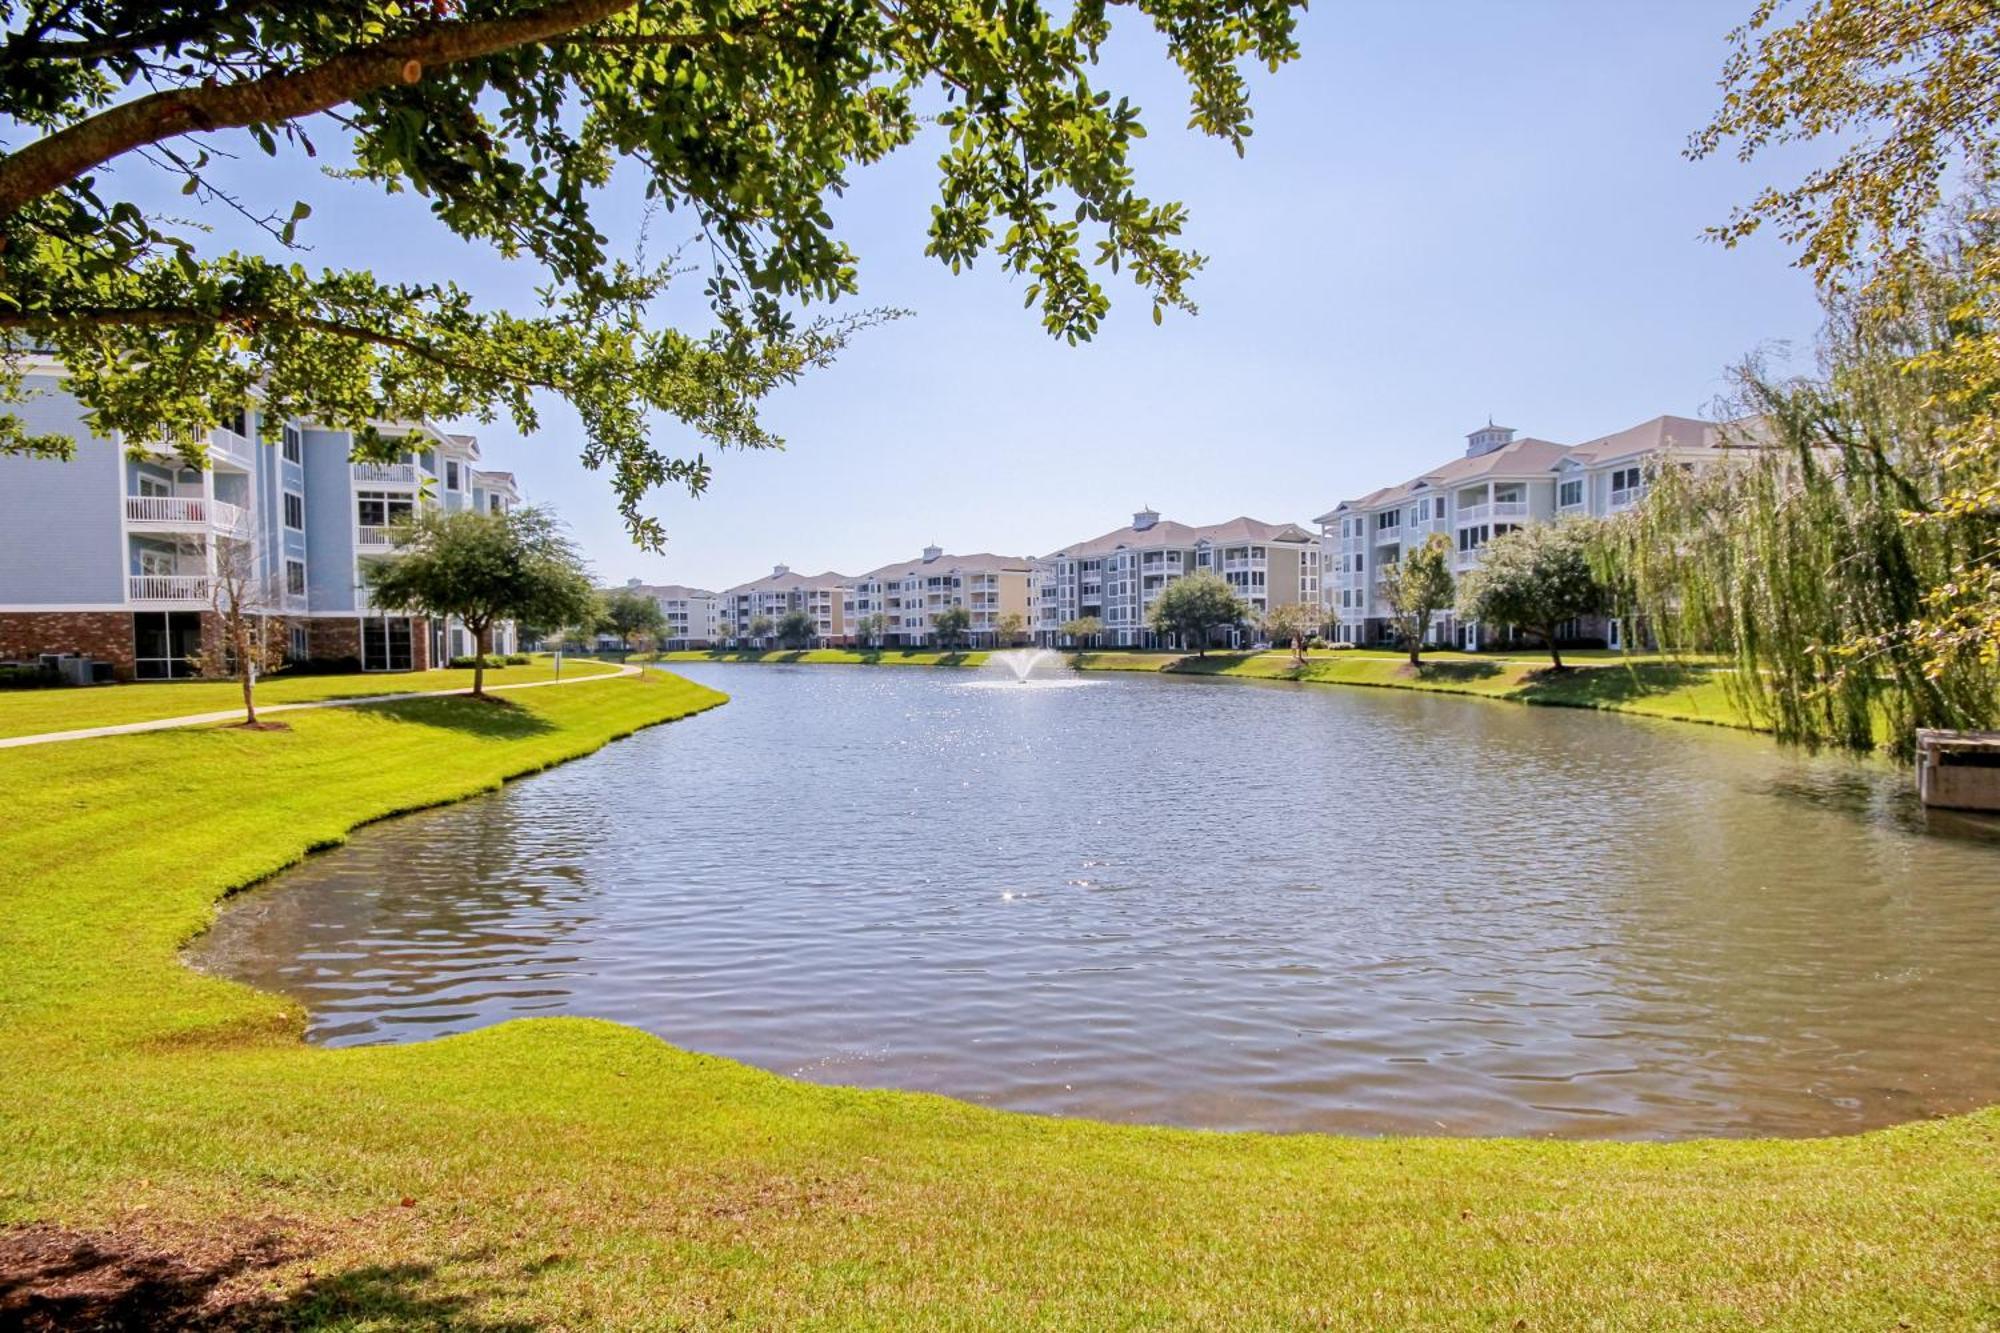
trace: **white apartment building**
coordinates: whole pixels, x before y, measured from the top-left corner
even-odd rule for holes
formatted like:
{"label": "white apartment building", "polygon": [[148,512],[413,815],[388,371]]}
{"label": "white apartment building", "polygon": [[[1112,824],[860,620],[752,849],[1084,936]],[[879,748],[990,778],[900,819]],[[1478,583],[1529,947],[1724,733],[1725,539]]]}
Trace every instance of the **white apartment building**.
{"label": "white apartment building", "polygon": [[[1684,417],[1664,416],[1575,447],[1532,438],[1516,439],[1514,430],[1489,423],[1469,434],[1463,455],[1406,482],[1342,503],[1320,517],[1324,594],[1338,642],[1383,643],[1392,636],[1391,614],[1382,597],[1382,578],[1403,552],[1435,531],[1453,540],[1455,574],[1475,568],[1487,541],[1522,524],[1574,516],[1604,516],[1631,507],[1644,493],[1648,475],[1667,462],[1695,467],[1715,460],[1722,449],[1748,442],[1743,422],[1718,425]],[[1461,623],[1448,611],[1433,621],[1433,643],[1477,649],[1506,628]],[[1617,647],[1616,622],[1574,626],[1578,637],[1601,636]]]}
{"label": "white apartment building", "polygon": [[[191,468],[165,443],[102,437],[92,432],[53,359],[30,359],[21,402],[10,405],[33,432],[69,434],[77,443],[69,461],[0,455],[0,659],[29,659],[44,653],[78,653],[110,664],[119,678],[153,680],[185,677],[203,633],[219,559],[247,555],[272,613],[286,620],[292,659],[350,660],[367,670],[417,670],[472,648],[461,626],[375,611],[366,593],[368,566],[390,555],[389,528],[420,505],[494,510],[518,504],[518,490],[509,474],[477,470],[478,444],[472,436],[444,432],[427,423],[387,423],[379,428],[406,444],[398,460],[385,463],[353,463],[351,434],[297,421],[282,422],[271,445],[259,442],[265,423],[256,398],[225,414],[226,424],[209,433],[207,468]],[[514,628],[504,625],[495,635],[495,651],[511,651]]]}
{"label": "white apartment building", "polygon": [[1136,512],[1130,525],[1054,552],[1037,562],[1034,623],[1037,640],[1047,646],[1067,645],[1062,624],[1090,616],[1104,623],[1101,644],[1122,647],[1157,647],[1157,637],[1146,623],[1154,601],[1168,584],[1191,573],[1205,570],[1226,579],[1256,617],[1275,607],[1298,602],[1321,604],[1322,548],[1309,531],[1295,524],[1262,522],[1245,516],[1202,527],[1165,520],[1150,507]]}
{"label": "white apartment building", "polygon": [[718,640],[718,594],[709,590],[680,585],[649,585],[636,578],[627,579],[626,589],[651,599],[658,605],[666,622],[662,646],[669,651],[708,647]]}
{"label": "white apartment building", "polygon": [[[783,564],[775,565],[771,575],[726,589],[715,595],[715,639],[740,647],[770,647],[777,623],[791,611],[803,611],[813,619],[815,643],[822,645],[848,642],[852,579],[831,571],[816,575],[800,575]],[[752,630],[759,620],[768,620],[773,628],[770,634],[752,635]]]}

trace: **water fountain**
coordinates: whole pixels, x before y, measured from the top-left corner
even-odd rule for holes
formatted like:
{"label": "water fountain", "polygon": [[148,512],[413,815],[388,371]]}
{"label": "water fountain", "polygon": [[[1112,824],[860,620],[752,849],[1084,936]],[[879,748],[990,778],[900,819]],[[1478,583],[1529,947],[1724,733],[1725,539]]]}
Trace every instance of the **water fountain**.
{"label": "water fountain", "polygon": [[1026,684],[1036,667],[1046,662],[1055,663],[1060,662],[1061,654],[1047,648],[1024,648],[1000,651],[990,654],[989,661],[1003,665],[1013,674],[1016,683]]}

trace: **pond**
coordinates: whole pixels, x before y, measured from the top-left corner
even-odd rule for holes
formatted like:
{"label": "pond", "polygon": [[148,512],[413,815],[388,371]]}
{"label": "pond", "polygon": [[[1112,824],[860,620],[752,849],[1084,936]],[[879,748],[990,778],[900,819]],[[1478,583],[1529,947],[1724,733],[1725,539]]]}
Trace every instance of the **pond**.
{"label": "pond", "polygon": [[2000,1101],[2000,847],[1927,832],[1902,771],[1781,752],[1763,739],[1716,729],[1401,692],[1140,676],[1042,678],[1017,686],[1004,671],[697,665],[682,673],[730,692],[734,702],[469,802],[372,827],[241,900],[195,948],[198,965],[298,998],[309,1010],[311,1039],[331,1045],[417,1040],[529,1015],[599,1015],[803,1080],[930,1091],[1026,1111],[1215,1128],[1639,1138],[1843,1133]]}

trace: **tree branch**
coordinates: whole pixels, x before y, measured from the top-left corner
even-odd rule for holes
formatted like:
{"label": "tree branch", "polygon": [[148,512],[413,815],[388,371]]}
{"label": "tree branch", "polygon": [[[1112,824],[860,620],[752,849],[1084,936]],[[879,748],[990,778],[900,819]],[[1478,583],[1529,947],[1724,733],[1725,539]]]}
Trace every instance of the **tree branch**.
{"label": "tree branch", "polygon": [[269,7],[269,0],[246,0],[238,4],[226,4],[213,12],[186,16],[135,32],[55,41],[46,40],[35,31],[14,35],[0,49],[0,70],[37,61],[87,62],[135,54],[160,47],[179,46],[212,31],[226,21]]}
{"label": "tree branch", "polygon": [[546,40],[597,23],[633,5],[637,0],[559,0],[542,8],[508,18],[441,24],[342,53],[310,69],[226,85],[183,88],[150,94],[110,108],[49,135],[0,160],[0,220],[9,217],[26,204],[56,190],[91,169],[132,149],[187,133],[286,122],[340,105],[368,92],[405,82],[412,67],[447,65]]}

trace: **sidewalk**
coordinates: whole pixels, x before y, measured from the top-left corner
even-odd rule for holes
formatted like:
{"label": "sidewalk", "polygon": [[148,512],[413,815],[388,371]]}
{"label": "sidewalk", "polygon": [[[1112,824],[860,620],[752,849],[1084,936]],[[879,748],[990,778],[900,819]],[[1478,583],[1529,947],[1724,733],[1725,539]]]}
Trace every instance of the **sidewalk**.
{"label": "sidewalk", "polygon": [[[58,732],[48,732],[0,739],[0,749],[242,721],[243,709],[234,709]],[[263,706],[258,709],[258,717],[301,710],[360,706],[471,694],[470,686],[451,689],[387,694]],[[488,693],[556,686],[568,686],[643,674],[640,667],[621,664],[615,672],[595,672],[565,680],[551,680],[489,686]]]}

